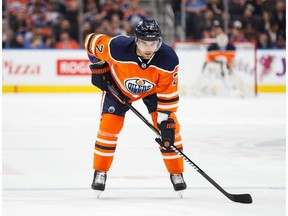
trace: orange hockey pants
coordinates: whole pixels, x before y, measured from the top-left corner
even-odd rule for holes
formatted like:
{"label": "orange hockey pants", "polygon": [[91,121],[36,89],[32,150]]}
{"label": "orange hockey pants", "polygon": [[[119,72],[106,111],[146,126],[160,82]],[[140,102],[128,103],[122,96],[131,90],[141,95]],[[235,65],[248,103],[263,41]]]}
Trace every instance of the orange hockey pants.
{"label": "orange hockey pants", "polygon": [[[124,121],[124,117],[113,114],[103,113],[101,117],[99,129],[95,143],[94,156],[93,169],[106,172],[110,169],[113,159],[117,144],[118,136],[123,126]],[[177,153],[170,149],[165,150],[159,147],[166,167],[169,173],[176,174],[181,174],[184,170],[183,160]],[[182,143],[180,133],[180,127],[178,123],[177,118],[173,112],[169,117],[173,118],[176,123],[175,136],[174,144],[178,149],[182,151]],[[151,115],[154,126],[157,127],[157,112],[152,112]]]}

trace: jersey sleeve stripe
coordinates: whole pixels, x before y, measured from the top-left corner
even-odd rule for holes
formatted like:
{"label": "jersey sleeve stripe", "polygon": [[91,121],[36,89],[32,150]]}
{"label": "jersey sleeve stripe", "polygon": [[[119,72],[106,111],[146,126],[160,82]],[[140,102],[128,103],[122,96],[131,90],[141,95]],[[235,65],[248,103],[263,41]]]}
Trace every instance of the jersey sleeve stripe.
{"label": "jersey sleeve stripe", "polygon": [[85,45],[86,50],[87,48],[88,42],[90,38],[94,33],[93,33],[89,34],[89,35],[85,37],[85,44],[84,42]]}
{"label": "jersey sleeve stripe", "polygon": [[178,97],[171,99],[166,100],[158,98],[158,100],[157,98],[158,102],[167,103],[175,102],[179,100],[179,95]]}
{"label": "jersey sleeve stripe", "polygon": [[89,35],[86,38],[85,42],[85,46],[86,50],[89,55],[93,55],[95,54],[96,42],[99,37],[103,35],[101,34],[97,34],[93,33]]}
{"label": "jersey sleeve stripe", "polygon": [[92,38],[97,34],[93,33],[89,36],[89,38],[86,44],[85,45],[86,48],[88,53],[91,54],[95,53],[92,51],[94,50],[89,49],[91,48],[90,43],[92,39]]}
{"label": "jersey sleeve stripe", "polygon": [[159,109],[166,110],[173,109],[174,108],[178,108],[178,103],[176,104],[168,105],[164,105],[158,104],[157,108]]}
{"label": "jersey sleeve stripe", "polygon": [[157,97],[160,98],[160,97],[165,98],[169,98],[173,97],[178,96],[178,95],[179,94],[177,90],[176,92],[174,92],[170,94],[157,94]]}

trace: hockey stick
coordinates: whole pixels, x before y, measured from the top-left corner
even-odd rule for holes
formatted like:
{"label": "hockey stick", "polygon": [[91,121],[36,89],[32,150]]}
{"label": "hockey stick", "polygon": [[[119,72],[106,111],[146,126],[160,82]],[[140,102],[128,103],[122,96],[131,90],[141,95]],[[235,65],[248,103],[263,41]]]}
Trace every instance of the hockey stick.
{"label": "hockey stick", "polygon": [[[207,180],[228,198],[232,201],[242,203],[248,203],[246,204],[252,203],[252,198],[250,194],[231,194],[226,191],[211,178],[198,166],[191,160],[173,144],[172,143],[171,148],[173,150],[177,153],[187,162],[197,171]],[[120,102],[125,105],[129,107],[129,109],[133,111],[143,122],[159,136],[161,135],[159,130],[153,125],[136,109],[128,102],[124,99],[122,95],[120,95],[108,82],[108,89],[111,94]]]}

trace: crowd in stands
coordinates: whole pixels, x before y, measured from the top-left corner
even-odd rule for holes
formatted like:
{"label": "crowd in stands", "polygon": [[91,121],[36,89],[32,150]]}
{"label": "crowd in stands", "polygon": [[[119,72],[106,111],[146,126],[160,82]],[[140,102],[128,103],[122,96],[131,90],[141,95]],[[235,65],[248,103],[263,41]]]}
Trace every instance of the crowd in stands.
{"label": "crowd in stands", "polygon": [[[186,0],[185,10],[186,12],[186,40],[196,40],[210,38],[214,38],[214,27],[221,25],[223,26],[225,22],[228,23],[227,32],[230,40],[238,42],[249,41],[255,42],[258,48],[266,49],[267,48],[286,48],[286,0],[227,0],[228,13],[225,13],[225,8],[224,1],[220,0]],[[176,23],[180,24],[181,20],[181,0],[171,0],[172,7],[174,11]]]}
{"label": "crowd in stands", "polygon": [[104,0],[106,1],[97,0],[11,0],[2,3],[2,48],[32,48],[30,49],[40,48],[75,49],[84,47],[83,41],[86,35],[93,32],[106,34],[110,36],[121,35],[131,36],[135,25],[142,19],[147,19],[145,11],[140,8],[137,0]]}
{"label": "crowd in stands", "polygon": [[[133,29],[135,25],[139,20],[148,18],[146,12],[139,6],[139,0],[25,0],[10,0],[6,1],[2,1],[2,48],[26,48],[35,49],[39,48],[76,49],[84,47],[83,41],[86,35],[92,32],[106,34],[111,36],[120,35],[125,35],[129,36],[133,35]],[[229,14],[225,13],[224,5],[222,0],[186,0],[185,8],[186,26],[186,40],[193,40],[205,39],[214,37],[214,27],[228,23],[228,30],[229,39],[233,41],[253,41],[258,44],[258,48],[286,48],[286,0],[229,0]],[[175,23],[181,25],[181,0],[170,0],[175,16]]]}

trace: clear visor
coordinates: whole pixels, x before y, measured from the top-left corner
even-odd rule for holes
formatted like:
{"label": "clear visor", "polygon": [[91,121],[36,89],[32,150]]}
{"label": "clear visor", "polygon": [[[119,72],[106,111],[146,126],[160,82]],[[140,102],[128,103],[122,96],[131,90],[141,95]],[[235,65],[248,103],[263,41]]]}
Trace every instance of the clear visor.
{"label": "clear visor", "polygon": [[139,39],[137,41],[137,48],[143,52],[153,52],[157,51],[157,50],[159,46],[160,40],[154,41],[146,41]]}

